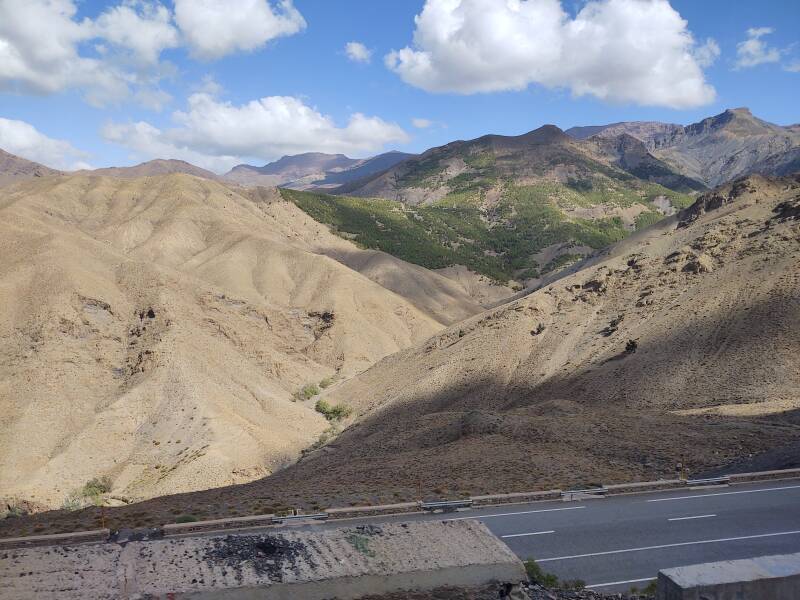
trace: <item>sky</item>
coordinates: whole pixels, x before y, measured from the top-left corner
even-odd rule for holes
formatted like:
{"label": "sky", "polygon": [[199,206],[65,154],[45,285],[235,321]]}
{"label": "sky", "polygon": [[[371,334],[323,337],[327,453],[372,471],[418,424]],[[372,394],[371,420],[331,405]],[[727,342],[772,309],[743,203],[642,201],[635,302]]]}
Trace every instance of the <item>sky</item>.
{"label": "sky", "polygon": [[261,165],[285,155],[315,150],[364,157],[392,149],[415,153],[457,139],[470,139],[489,133],[517,135],[549,123],[565,128],[630,120],[654,120],[687,124],[734,107],[748,106],[756,116],[780,124],[800,123],[800,3],[796,0],[443,0],[0,0],[0,148],[61,170],[130,165],[154,158],[179,158],[220,173],[242,162]]}

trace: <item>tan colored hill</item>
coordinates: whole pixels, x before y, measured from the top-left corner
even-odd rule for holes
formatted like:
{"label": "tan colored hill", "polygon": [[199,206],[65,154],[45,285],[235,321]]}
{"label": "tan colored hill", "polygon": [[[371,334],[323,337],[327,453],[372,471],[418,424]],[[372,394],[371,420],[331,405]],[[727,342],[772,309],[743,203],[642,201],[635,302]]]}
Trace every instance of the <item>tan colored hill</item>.
{"label": "tan colored hill", "polygon": [[62,172],[28,160],[4,151],[0,148],[0,188],[19,181],[35,178],[58,175]]}
{"label": "tan colored hill", "polygon": [[[375,252],[365,252],[337,237],[270,190],[260,189],[246,196],[213,181],[180,174],[136,179],[73,175],[15,184],[0,195],[0,366],[0,496],[58,507],[66,496],[94,477],[109,476],[115,497],[139,498],[247,481],[269,474],[318,438],[328,422],[307,403],[293,402],[292,395],[307,384],[353,375],[387,355],[424,340],[450,323],[480,311],[464,290],[444,277]],[[364,276],[345,263],[369,272]]]}
{"label": "tan colored hill", "polygon": [[142,177],[148,177],[180,173],[191,175],[202,178],[214,180],[218,179],[217,175],[207,170],[182,160],[172,159],[155,159],[129,167],[112,167],[96,169],[91,171],[81,171],[80,174],[92,174],[90,175],[130,179]]}
{"label": "tan colored hill", "polygon": [[[800,286],[800,179],[766,180],[755,176],[704,195],[686,212],[639,232],[595,258],[589,266],[525,297],[470,318],[413,347],[398,352],[324,394],[328,402],[348,404],[358,412],[349,428],[300,462],[265,479],[238,486],[155,499],[108,512],[111,526],[169,523],[177,513],[205,516],[267,512],[281,506],[315,507],[476,493],[513,491],[671,477],[680,460],[695,474],[734,462],[746,468],[751,455],[759,468],[799,465],[785,458],[800,445]],[[100,514],[96,511],[6,520],[0,527],[6,534],[93,526]]]}

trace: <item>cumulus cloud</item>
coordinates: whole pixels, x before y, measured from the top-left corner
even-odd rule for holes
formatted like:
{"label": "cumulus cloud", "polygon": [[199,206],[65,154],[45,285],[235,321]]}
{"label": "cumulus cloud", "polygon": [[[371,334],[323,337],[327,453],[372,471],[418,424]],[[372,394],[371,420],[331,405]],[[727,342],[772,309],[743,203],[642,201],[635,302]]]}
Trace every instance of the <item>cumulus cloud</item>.
{"label": "cumulus cloud", "polygon": [[717,42],[712,38],[708,38],[705,43],[694,50],[694,57],[698,65],[703,68],[707,68],[714,64],[721,54],[721,50]]}
{"label": "cumulus cloud", "polygon": [[769,46],[762,38],[767,35],[773,33],[773,29],[768,27],[759,27],[747,29],[747,36],[745,40],[737,44],[737,59],[735,65],[736,69],[748,68],[767,63],[775,63],[780,61],[781,55],[781,50]]}
{"label": "cumulus cloud", "polygon": [[350,41],[345,46],[345,53],[349,60],[354,62],[369,63],[371,59],[372,51],[363,44],[356,41]]}
{"label": "cumulus cloud", "polygon": [[[103,12],[96,20],[76,20],[77,9],[73,0],[1,0],[0,5],[0,90],[26,93],[49,94],[74,88],[82,90],[90,104],[102,105],[127,98],[133,89],[144,93],[159,76],[157,64],[161,51],[178,44],[178,32],[172,25],[170,12],[160,4],[132,0]],[[82,53],[81,46],[95,40],[93,55]]]}
{"label": "cumulus cloud", "polygon": [[180,43],[177,29],[173,26],[171,13],[164,5],[140,1],[135,3],[130,2],[111,8],[100,15],[93,25],[94,36],[105,40],[129,51],[137,62],[151,65],[158,63],[161,52],[169,48],[177,47]]}
{"label": "cumulus cloud", "polygon": [[240,105],[220,101],[208,93],[196,93],[189,97],[187,110],[173,113],[174,127],[162,130],[146,122],[107,125],[102,132],[105,139],[129,147],[140,158],[179,158],[218,172],[224,171],[248,157],[268,160],[287,154],[315,151],[360,155],[373,152],[390,143],[407,142],[408,136],[399,125],[355,112],[345,126],[337,126],[333,119],[295,97],[279,96],[266,97]]}
{"label": "cumulus cloud", "polygon": [[423,118],[412,118],[412,125],[416,128],[423,129],[431,127],[433,125],[433,121]]}
{"label": "cumulus cloud", "polygon": [[175,0],[175,19],[188,44],[193,55],[205,60],[216,59],[236,51],[251,51],[263,46],[269,41],[278,37],[292,35],[307,27],[304,18],[293,5],[292,0],[282,0],[273,6],[268,0],[230,0],[223,2],[216,0]]}
{"label": "cumulus cloud", "polygon": [[160,109],[169,100],[157,83],[175,69],[160,56],[166,50],[187,44],[193,55],[207,59],[218,58],[234,51],[256,49],[275,37],[295,33],[305,27],[305,21],[290,0],[283,0],[274,5],[266,0],[175,0],[175,13],[159,0],[124,0],[106,9],[94,19],[77,19],[76,0],[0,0],[0,90],[22,93],[50,94],[72,89],[80,90],[91,104],[100,106],[132,98],[146,107]]}
{"label": "cumulus cloud", "polygon": [[589,0],[572,19],[557,0],[427,0],[416,21],[412,45],[390,53],[385,58],[386,65],[408,83],[431,92],[452,92],[465,94],[524,89],[533,82],[551,88],[568,88],[577,96],[590,95],[609,101],[686,108],[710,103],[715,97],[715,91],[705,80],[702,68],[719,51],[714,42],[698,47],[687,27],[687,23],[666,0]]}
{"label": "cumulus cloud", "polygon": [[88,154],[79,150],[66,141],[51,138],[43,134],[30,124],[23,121],[0,118],[0,148],[15,155],[34,161],[49,167],[64,170],[73,170],[85,168],[90,168],[86,161]]}

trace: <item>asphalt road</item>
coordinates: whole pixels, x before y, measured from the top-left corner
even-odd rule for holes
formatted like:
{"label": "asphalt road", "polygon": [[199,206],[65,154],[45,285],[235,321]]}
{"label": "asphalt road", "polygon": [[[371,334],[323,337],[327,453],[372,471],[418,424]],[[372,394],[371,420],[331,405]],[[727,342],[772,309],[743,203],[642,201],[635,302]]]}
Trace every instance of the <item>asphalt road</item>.
{"label": "asphalt road", "polygon": [[610,497],[583,501],[556,501],[473,510],[447,514],[421,515],[417,514],[335,521],[313,527],[341,526],[347,523],[465,519],[480,519],[522,559],[533,558],[546,570],[566,579],[581,579],[592,589],[608,592],[627,591],[633,586],[642,587],[655,577],[660,569],[698,563],[773,554],[800,552],[800,480],[787,480],[740,485]]}

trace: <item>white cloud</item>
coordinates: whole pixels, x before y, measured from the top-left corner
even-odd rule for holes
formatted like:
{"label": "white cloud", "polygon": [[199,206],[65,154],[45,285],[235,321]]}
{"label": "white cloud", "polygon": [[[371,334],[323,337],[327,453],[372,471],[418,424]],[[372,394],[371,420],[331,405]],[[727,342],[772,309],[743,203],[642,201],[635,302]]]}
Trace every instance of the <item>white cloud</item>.
{"label": "white cloud", "polygon": [[708,38],[704,44],[695,48],[693,55],[698,65],[703,68],[707,68],[714,64],[721,53],[721,50],[717,42],[712,38]]}
{"label": "white cloud", "polygon": [[77,19],[76,0],[0,0],[0,91],[42,94],[51,94],[73,89],[80,90],[91,104],[100,106],[132,98],[146,107],[160,109],[169,99],[158,87],[159,81],[173,72],[175,67],[161,60],[163,51],[187,44],[194,55],[204,58],[217,58],[237,50],[254,50],[277,36],[293,34],[305,27],[305,21],[289,0],[282,0],[273,6],[266,0],[175,0],[175,15],[161,0],[124,0],[107,8],[95,19]]}
{"label": "white cloud", "polygon": [[273,7],[267,0],[228,0],[224,2],[217,0],[175,0],[175,19],[186,39],[193,55],[203,59],[217,59],[236,51],[253,51],[275,38],[295,34],[306,27],[306,22],[300,13],[293,5],[292,0],[282,0]]}
{"label": "white cloud", "polygon": [[408,136],[398,125],[358,113],[353,114],[345,126],[337,126],[332,118],[305,104],[299,98],[279,96],[265,97],[239,106],[220,101],[206,93],[197,93],[190,96],[187,110],[175,112],[173,116],[175,127],[163,130],[144,122],[124,124],[108,124],[103,131],[103,136],[108,140],[130,148],[140,158],[179,158],[219,172],[227,169],[249,157],[267,160],[287,154],[315,151],[361,155],[373,152],[390,143],[407,142]]}
{"label": "white cloud", "polygon": [[779,62],[781,55],[781,51],[775,47],[770,47],[761,38],[772,33],[774,29],[767,27],[760,27],[747,29],[747,38],[743,41],[737,44],[737,59],[735,65],[737,69],[753,67],[762,64]]}
{"label": "white cloud", "polygon": [[73,0],[3,0],[0,4],[0,90],[40,93],[53,93],[72,87],[84,88],[91,99],[97,103],[123,96],[127,93],[127,81],[113,69],[104,69],[101,60],[79,56],[77,48],[78,44],[93,37],[91,23],[74,21],[76,10]]}
{"label": "white cloud", "polygon": [[88,154],[77,149],[68,142],[51,138],[43,134],[27,122],[0,118],[0,148],[15,155],[43,164],[49,167],[64,170],[74,170],[84,168],[90,168],[85,161]]}
{"label": "white cloud", "polygon": [[162,50],[179,46],[179,35],[177,30],[172,24],[172,15],[165,6],[155,3],[140,1],[135,3],[130,0],[125,4],[110,8],[99,16],[94,25],[94,35],[129,51],[138,62],[151,65],[158,63]]}
{"label": "white cloud", "polygon": [[800,60],[796,60],[796,61],[790,63],[785,66],[784,69],[786,72],[800,73]]}
{"label": "white cloud", "polygon": [[372,51],[363,44],[352,40],[345,45],[345,53],[350,60],[354,62],[369,63],[371,59]]}
{"label": "white cloud", "polygon": [[431,120],[423,118],[412,118],[412,125],[417,128],[422,129],[428,128],[435,124]]}
{"label": "white cloud", "polygon": [[[70,89],[80,89],[91,104],[102,105],[119,101],[130,96],[132,88],[145,97],[152,97],[154,90],[148,90],[160,76],[158,72],[162,67],[157,64],[161,50],[178,45],[177,31],[170,23],[170,12],[158,3],[129,0],[104,12],[94,21],[76,19],[76,6],[73,0],[0,0],[0,91],[12,91],[25,93],[50,94]],[[94,40],[95,55],[81,54],[81,45]]]}
{"label": "white cloud", "polygon": [[410,84],[432,92],[474,93],[524,89],[533,82],[552,88],[569,88],[575,96],[590,95],[609,101],[684,108],[702,105],[713,101],[716,92],[705,80],[702,67],[714,55],[715,45],[709,44],[699,48],[681,17],[666,0],[590,0],[573,19],[563,10],[560,0],[427,0],[421,13],[417,16],[412,46],[387,54],[385,64]]}

